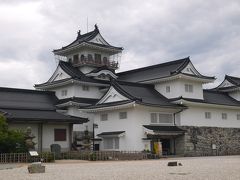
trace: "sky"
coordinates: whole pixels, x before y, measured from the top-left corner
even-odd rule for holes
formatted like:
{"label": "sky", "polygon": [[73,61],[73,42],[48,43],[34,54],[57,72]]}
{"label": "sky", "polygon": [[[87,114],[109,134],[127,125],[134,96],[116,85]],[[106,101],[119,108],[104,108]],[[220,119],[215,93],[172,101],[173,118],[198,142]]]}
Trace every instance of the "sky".
{"label": "sky", "polygon": [[208,87],[213,87],[219,84],[223,79],[226,74],[240,77],[240,0],[212,0],[208,1],[196,0],[150,0],[146,1],[130,0],[106,0],[102,1],[96,0],[26,0],[22,1],[16,0],[0,0],[0,87],[28,88],[32,89],[34,84],[43,83],[48,80],[56,68],[57,64],[52,52],[53,49],[57,49],[70,43],[76,38],[79,28],[82,34],[94,29],[94,24],[97,24],[103,37],[111,44],[115,46],[119,46],[124,48],[119,71],[123,71],[136,68],[157,64],[190,56],[191,61],[201,74],[210,76],[214,76],[218,79]]}

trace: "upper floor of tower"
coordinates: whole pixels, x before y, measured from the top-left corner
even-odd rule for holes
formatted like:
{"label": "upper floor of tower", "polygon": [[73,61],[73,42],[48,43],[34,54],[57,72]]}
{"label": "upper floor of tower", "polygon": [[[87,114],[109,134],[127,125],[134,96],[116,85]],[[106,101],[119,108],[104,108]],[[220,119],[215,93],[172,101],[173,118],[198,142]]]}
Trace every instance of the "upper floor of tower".
{"label": "upper floor of tower", "polygon": [[121,58],[121,54],[123,49],[122,47],[116,47],[109,44],[101,35],[97,25],[95,25],[95,29],[93,31],[83,34],[82,35],[80,30],[78,31],[77,38],[71,43],[70,44],[59,49],[53,50],[56,59],[69,62],[75,67],[79,67],[80,69],[84,67],[88,67],[92,69],[97,67],[106,66],[110,69],[116,70],[119,66],[119,62]]}

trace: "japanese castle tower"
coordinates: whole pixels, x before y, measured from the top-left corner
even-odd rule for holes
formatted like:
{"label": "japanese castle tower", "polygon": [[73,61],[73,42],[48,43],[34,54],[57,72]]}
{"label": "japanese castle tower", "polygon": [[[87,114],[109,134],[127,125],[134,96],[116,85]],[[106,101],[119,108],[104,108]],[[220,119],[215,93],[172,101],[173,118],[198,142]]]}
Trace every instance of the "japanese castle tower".
{"label": "japanese castle tower", "polygon": [[97,102],[104,94],[109,86],[110,79],[116,79],[115,70],[119,68],[119,64],[123,48],[110,45],[102,36],[100,33],[97,25],[95,25],[95,29],[92,31],[82,35],[80,30],[78,31],[76,39],[70,44],[59,49],[53,50],[54,56],[59,62],[57,69],[46,83],[35,85],[35,88],[40,90],[55,91],[59,100],[57,107],[61,108],[63,112],[69,115],[85,117],[89,118],[90,122],[81,127],[81,130],[87,126],[91,129],[93,121],[91,114],[87,114],[78,110],[81,107],[91,105]]}
{"label": "japanese castle tower", "polygon": [[[88,122],[74,127],[74,131],[83,131],[88,127],[89,131],[95,130],[94,139],[96,140],[94,145],[95,150],[152,151],[156,153],[160,151],[164,154],[173,154],[189,156],[224,154],[240,154],[240,78],[237,77],[227,76],[221,85],[213,89],[204,90],[203,85],[215,81],[215,77],[202,75],[194,66],[189,57],[164,63],[118,73],[114,71],[119,68],[119,64],[123,48],[110,45],[102,36],[96,24],[93,31],[83,34],[79,31],[75,40],[68,45],[53,51],[55,58],[60,61],[55,71],[48,81],[44,83],[35,85],[36,90],[53,91],[58,99],[56,105],[57,111],[68,115],[85,119],[87,118]],[[98,124],[98,128],[94,129],[94,124]]]}

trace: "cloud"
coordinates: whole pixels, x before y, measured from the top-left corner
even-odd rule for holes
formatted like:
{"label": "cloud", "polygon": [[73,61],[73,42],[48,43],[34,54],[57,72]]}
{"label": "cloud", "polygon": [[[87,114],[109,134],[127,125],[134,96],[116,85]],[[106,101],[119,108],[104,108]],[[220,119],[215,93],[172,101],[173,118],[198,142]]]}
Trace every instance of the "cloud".
{"label": "cloud", "polygon": [[[34,1],[0,1],[0,8],[1,35],[0,40],[0,63],[2,66],[0,73],[0,86],[6,86],[30,88],[36,83],[45,82],[51,75],[56,67],[55,61],[51,51],[66,45],[71,42],[76,38],[76,33],[80,28],[84,34],[87,30],[87,18],[88,20],[88,31],[92,30],[95,23],[99,25],[100,31],[107,41],[116,46],[124,46],[124,50],[121,62],[121,71],[164,62],[190,56],[194,64],[201,73],[207,75],[216,76],[218,79],[214,85],[220,82],[225,74],[240,76],[238,71],[240,54],[239,50],[240,42],[240,4],[238,0],[231,0],[227,1],[221,0],[205,1],[195,0],[197,1],[181,0],[172,1],[164,0],[154,0],[144,1],[140,3],[136,0],[122,1],[109,0],[103,1],[92,0],[92,1],[75,0],[51,1],[44,0]],[[8,71],[11,71],[11,76],[7,76]],[[13,67],[14,71],[9,69],[10,65]],[[22,78],[13,78],[18,76]]]}

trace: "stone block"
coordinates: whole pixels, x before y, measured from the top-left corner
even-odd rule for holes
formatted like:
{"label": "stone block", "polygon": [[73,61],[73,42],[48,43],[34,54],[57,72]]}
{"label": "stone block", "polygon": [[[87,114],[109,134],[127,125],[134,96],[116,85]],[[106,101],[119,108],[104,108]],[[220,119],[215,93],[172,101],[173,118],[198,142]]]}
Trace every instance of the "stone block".
{"label": "stone block", "polygon": [[33,163],[29,165],[28,166],[28,172],[31,173],[45,173],[45,166],[42,165],[41,162],[36,162],[38,163]]}
{"label": "stone block", "polygon": [[178,165],[177,161],[171,161],[173,162],[168,162],[168,166],[177,166]]}

